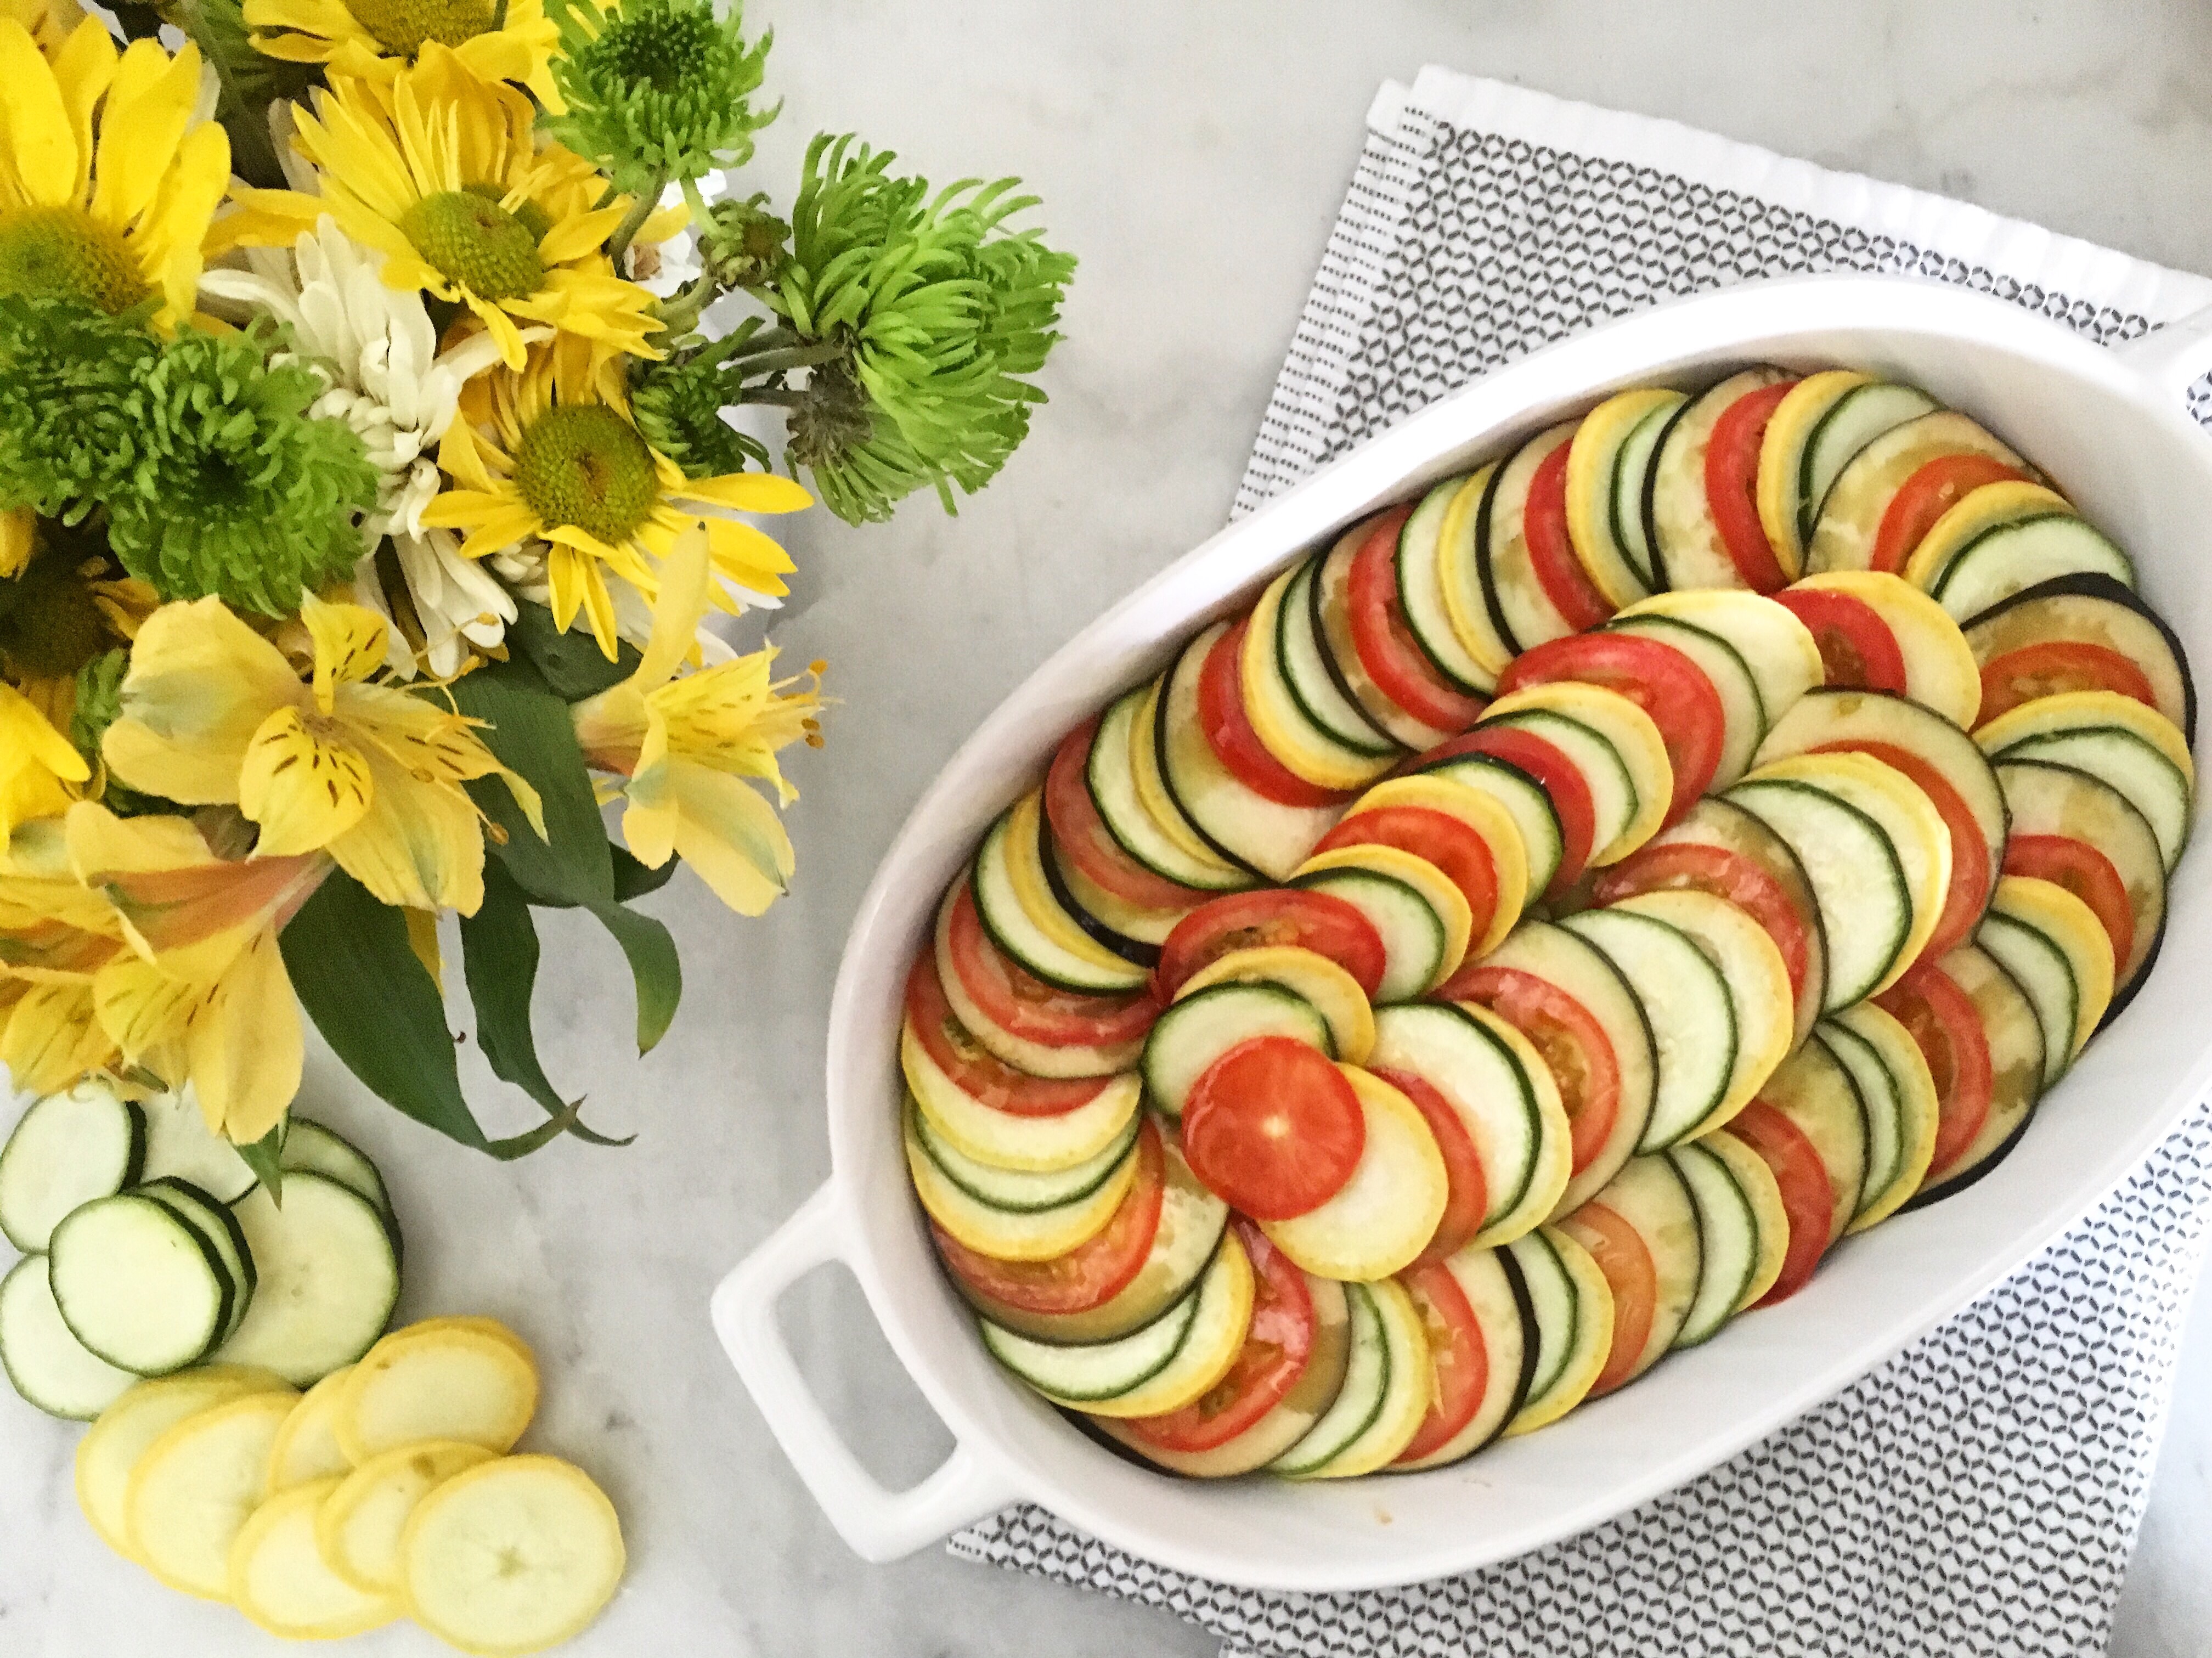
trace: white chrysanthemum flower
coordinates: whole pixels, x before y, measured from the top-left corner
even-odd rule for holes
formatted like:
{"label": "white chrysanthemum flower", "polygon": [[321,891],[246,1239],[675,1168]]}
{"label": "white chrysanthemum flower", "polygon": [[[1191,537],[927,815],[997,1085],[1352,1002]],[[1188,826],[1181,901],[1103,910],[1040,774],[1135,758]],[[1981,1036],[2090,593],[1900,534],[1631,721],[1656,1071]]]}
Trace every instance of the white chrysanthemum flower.
{"label": "white chrysanthemum flower", "polygon": [[315,232],[301,234],[292,250],[251,250],[251,270],[215,269],[204,273],[200,289],[207,298],[273,315],[289,325],[300,358],[322,375],[329,387],[309,412],[343,420],[360,436],[380,478],[376,504],[360,525],[366,551],[353,583],[359,601],[391,617],[391,609],[375,568],[375,550],[387,536],[424,636],[420,663],[396,625],[389,631],[388,663],[404,677],[425,670],[441,677],[458,673],[475,648],[496,647],[516,613],[514,599],[488,571],[459,556],[459,538],[449,531],[423,526],[421,515],[442,485],[434,455],[468,380],[500,361],[500,345],[488,332],[473,335],[442,354],[419,291],[391,289],[381,282],[381,254],[357,246],[325,215]]}

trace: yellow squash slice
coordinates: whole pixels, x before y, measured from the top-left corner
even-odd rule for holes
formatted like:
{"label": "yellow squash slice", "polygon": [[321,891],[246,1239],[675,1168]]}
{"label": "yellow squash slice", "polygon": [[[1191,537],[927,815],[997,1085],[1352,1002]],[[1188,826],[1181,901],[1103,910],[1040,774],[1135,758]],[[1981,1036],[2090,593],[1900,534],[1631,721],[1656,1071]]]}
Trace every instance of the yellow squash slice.
{"label": "yellow squash slice", "polygon": [[243,1525],[230,1550],[228,1567],[228,1598],[251,1621],[275,1636],[293,1640],[325,1640],[364,1633],[394,1620],[403,1610],[398,1598],[388,1593],[368,1593],[338,1576],[325,1559],[317,1545],[317,1515],[325,1501],[343,1482],[333,1477],[295,1485],[265,1501]]}
{"label": "yellow squash slice", "polygon": [[351,1366],[331,1373],[301,1396],[279,1432],[270,1453],[267,1491],[271,1497],[292,1487],[349,1473],[352,1466],[337,1444],[332,1425],[341,1389]]}
{"label": "yellow squash slice", "polygon": [[626,1556],[618,1516],[603,1491],[581,1471],[557,1458],[533,1455],[497,1459],[459,1474],[434,1489],[417,1504],[402,1534],[400,1555],[407,1609],[420,1625],[460,1650],[488,1658],[515,1658],[559,1645],[586,1628],[611,1600],[626,1569]]}
{"label": "yellow squash slice", "polygon": [[534,1414],[539,1386],[536,1366],[526,1350],[480,1331],[443,1325],[402,1329],[382,1339],[357,1363],[343,1388],[334,1425],[337,1443],[356,1468],[386,1450],[432,1440],[464,1441],[503,1454],[519,1439]]}
{"label": "yellow squash slice", "polygon": [[1343,967],[1316,952],[1293,945],[1267,945],[1226,952],[1192,975],[1176,992],[1180,1001],[1212,985],[1229,982],[1273,983],[1289,990],[1308,1001],[1322,1016],[1340,1059],[1356,1064],[1364,1061],[1374,1045],[1373,1011],[1359,983]]}
{"label": "yellow squash slice", "polygon": [[482,1447],[456,1442],[430,1442],[385,1453],[356,1470],[330,1491],[314,1515],[313,1537],[325,1561],[342,1578],[364,1594],[396,1596],[402,1589],[401,1540],[405,1525],[422,1499],[442,1483],[494,1457]]}
{"label": "yellow squash slice", "polygon": [[242,1367],[217,1365],[195,1369],[137,1383],[105,1410],[79,1442],[75,1461],[75,1489],[79,1505],[96,1534],[119,1555],[136,1559],[127,1535],[125,1501],[131,1473],[145,1452],[172,1428],[216,1404],[252,1393],[292,1393],[288,1385],[271,1373]]}
{"label": "yellow squash slice", "polygon": [[167,1586],[201,1598],[225,1601],[229,1593],[228,1560],[232,1544],[264,1497],[270,1452],[298,1396],[288,1388],[244,1394],[212,1406],[172,1427],[144,1451],[131,1474],[125,1492],[125,1524],[131,1555]]}
{"label": "yellow squash slice", "polygon": [[1339,1066],[1358,1095],[1364,1114],[1364,1139],[1359,1160],[1345,1185],[1319,1207],[1288,1220],[1262,1223],[1262,1230],[1276,1247],[1304,1271],[1340,1280],[1371,1282],[1389,1278],[1411,1263],[1426,1246],[1443,1216],[1449,1195],[1449,1177],[1442,1154],[1420,1111],[1397,1089],[1355,1066]]}

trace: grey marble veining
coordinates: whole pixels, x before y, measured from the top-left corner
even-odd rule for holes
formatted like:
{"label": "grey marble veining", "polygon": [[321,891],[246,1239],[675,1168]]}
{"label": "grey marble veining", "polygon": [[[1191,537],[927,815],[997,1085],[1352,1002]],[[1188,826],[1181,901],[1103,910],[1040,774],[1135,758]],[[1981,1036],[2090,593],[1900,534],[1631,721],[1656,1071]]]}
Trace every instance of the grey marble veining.
{"label": "grey marble veining", "polygon": [[[629,992],[611,946],[586,928],[550,927],[537,1012],[550,1069],[606,1129],[640,1133],[626,1152],[563,1145],[517,1167],[466,1157],[373,1106],[325,1061],[311,1074],[307,1106],[360,1139],[386,1169],[409,1236],[406,1313],[496,1312],[538,1345],[548,1384],[533,1444],[571,1455],[601,1476],[624,1515],[633,1566],[624,1593],[577,1654],[854,1655],[858,1658],[1091,1658],[1212,1653],[1213,1642],[1164,1616],[925,1553],[887,1569],[858,1564],[821,1520],[726,1368],[703,1316],[708,1289],[828,1172],[819,1101],[824,1008],[844,933],[869,873],[911,803],[977,720],[1085,619],[1218,525],[1360,141],[1362,114],[1377,83],[1434,61],[1702,126],[1824,162],[1954,194],[2171,264],[2212,271],[2212,13],[2196,0],[1221,0],[1066,8],[1029,1],[754,0],[753,21],[779,26],[770,81],[789,106],[762,143],[761,177],[789,179],[810,131],[853,128],[938,177],[1017,170],[1046,198],[1050,231],[1085,261],[1035,438],[997,485],[950,521],[925,502],[865,534],[816,514],[792,532],[802,574],[777,638],[796,662],[826,655],[836,697],[827,750],[795,759],[799,877],[792,897],[757,923],[720,914],[688,875],[651,902],[684,946],[686,1005],[667,1042],[642,1064],[625,1057]],[[228,1612],[175,1596],[106,1554],[74,1512],[69,1473],[75,1434],[0,1398],[0,1650],[12,1658],[228,1658],[278,1649]],[[2112,1650],[2125,1658],[2196,1658],[2212,1651],[2212,1310],[2192,1329],[2161,1475]],[[790,1300],[787,1321],[805,1366],[872,1467],[894,1483],[925,1473],[945,1442],[872,1329],[851,1282],[823,1273]],[[428,1639],[403,1628],[355,1642],[362,1655],[430,1653]],[[486,1114],[520,1127],[532,1108],[485,1084]]]}

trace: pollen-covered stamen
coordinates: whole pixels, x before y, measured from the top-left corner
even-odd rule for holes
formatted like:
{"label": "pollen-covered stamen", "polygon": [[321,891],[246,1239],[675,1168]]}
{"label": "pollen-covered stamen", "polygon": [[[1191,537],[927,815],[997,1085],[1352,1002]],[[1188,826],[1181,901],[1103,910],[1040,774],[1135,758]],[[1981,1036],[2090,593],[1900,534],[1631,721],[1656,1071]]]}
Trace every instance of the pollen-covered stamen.
{"label": "pollen-covered stamen", "polygon": [[77,207],[28,206],[0,212],[0,295],[52,295],[78,298],[111,314],[119,313],[152,294],[139,264],[120,234]]}
{"label": "pollen-covered stamen", "polygon": [[493,0],[344,0],[349,12],[381,46],[396,56],[411,58],[431,39],[454,47],[497,27],[496,6]]}
{"label": "pollen-covered stamen", "polygon": [[495,301],[521,298],[537,292],[544,280],[544,265],[538,251],[538,238],[520,214],[502,207],[495,193],[465,189],[434,193],[412,203],[400,215],[398,225],[418,253],[448,280],[475,296]]}
{"label": "pollen-covered stamen", "polygon": [[611,409],[599,404],[554,407],[539,415],[524,432],[515,452],[515,484],[526,501],[548,525],[574,525],[610,546],[622,543],[642,523],[659,500],[659,487],[651,450],[633,426]]}

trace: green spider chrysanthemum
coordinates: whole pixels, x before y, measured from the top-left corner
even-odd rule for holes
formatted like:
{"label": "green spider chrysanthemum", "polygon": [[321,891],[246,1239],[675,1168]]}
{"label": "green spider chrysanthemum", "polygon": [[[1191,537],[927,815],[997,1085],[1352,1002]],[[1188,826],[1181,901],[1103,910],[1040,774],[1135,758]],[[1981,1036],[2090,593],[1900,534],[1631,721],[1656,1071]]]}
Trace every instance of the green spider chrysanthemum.
{"label": "green spider chrysanthemum", "polygon": [[349,573],[362,554],[356,519],[374,503],[377,479],[358,436],[342,422],[307,414],[325,385],[308,367],[270,363],[265,341],[250,335],[219,336],[185,328],[165,342],[144,331],[137,313],[110,319],[76,301],[16,297],[0,301],[0,379],[11,392],[0,404],[0,506],[28,506],[72,524],[102,508],[109,547],[125,569],[167,599],[219,596],[234,607],[283,616],[298,605],[300,593]]}
{"label": "green spider chrysanthemum", "polygon": [[641,365],[630,390],[632,415],[637,428],[654,450],[673,460],[689,477],[700,478],[769,467],[770,458],[766,447],[721,419],[722,410],[733,402],[726,364],[729,347],[741,343],[752,329],[748,326],[699,351],[672,356],[665,361]]}
{"label": "green spider chrysanthemum", "polygon": [[897,498],[927,483],[951,511],[952,485],[971,494],[994,475],[1026,435],[1031,407],[1045,395],[1027,381],[1048,355],[1074,258],[1044,246],[1039,230],[1009,231],[1006,222],[1037,203],[1011,179],[988,185],[968,179],[931,196],[925,180],[890,175],[890,154],[824,135],[809,147],[802,189],[792,217],[792,252],[761,296],[800,340],[845,343],[842,360],[816,368],[793,414],[793,460],[811,470],[824,502],[850,521],[885,519]]}
{"label": "green spider chrysanthemum", "polygon": [[319,376],[301,365],[272,366],[253,340],[184,330],[167,345],[122,402],[129,441],[105,498],[110,544],[123,566],[170,600],[218,596],[234,607],[282,616],[297,608],[302,589],[318,589],[350,572],[363,551],[356,521],[374,502],[378,478],[358,436],[341,421],[310,417],[306,411],[325,388]]}
{"label": "green spider chrysanthemum", "polygon": [[750,101],[761,85],[772,31],[748,47],[741,36],[742,7],[734,0],[720,17],[711,0],[571,0],[559,16],[562,46],[551,70],[568,111],[544,122],[552,137],[608,172],[617,191],[650,200],[669,182],[694,180],[714,170],[740,166],[753,154],[752,133],[773,121],[781,106],[757,111]]}

